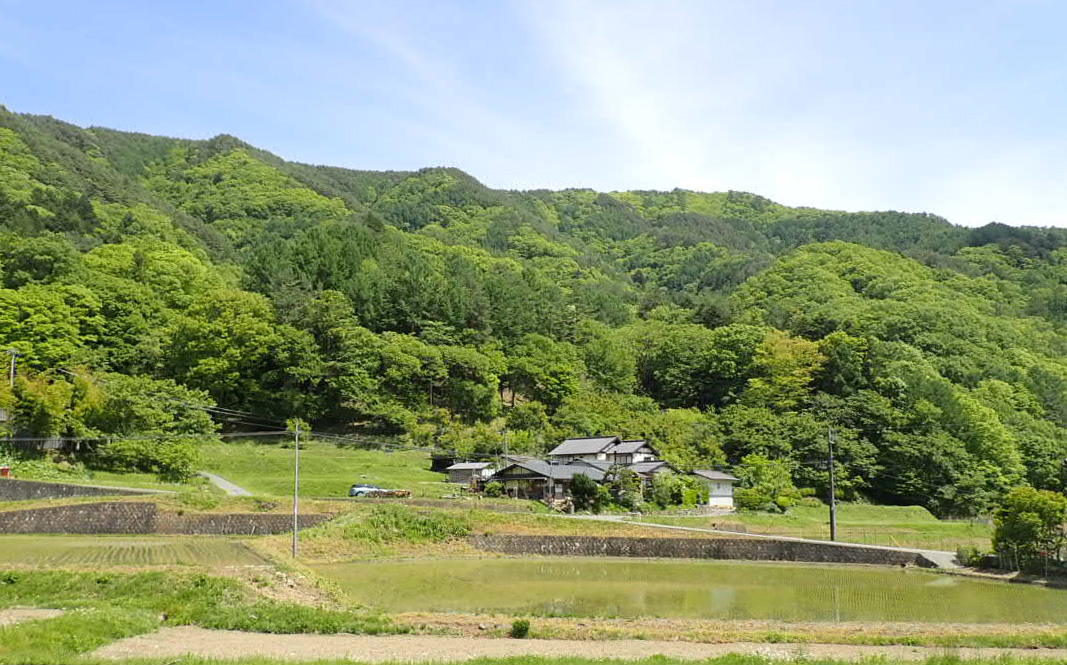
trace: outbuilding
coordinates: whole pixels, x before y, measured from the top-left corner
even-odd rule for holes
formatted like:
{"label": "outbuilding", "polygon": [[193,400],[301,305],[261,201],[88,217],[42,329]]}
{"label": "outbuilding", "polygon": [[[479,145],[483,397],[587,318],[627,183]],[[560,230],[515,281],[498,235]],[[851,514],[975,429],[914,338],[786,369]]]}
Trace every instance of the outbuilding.
{"label": "outbuilding", "polygon": [[714,470],[694,470],[693,475],[703,481],[707,487],[709,492],[708,506],[732,510],[734,506],[733,497],[733,488],[739,479],[725,472]]}
{"label": "outbuilding", "polygon": [[448,482],[457,484],[470,485],[473,480],[481,481],[492,475],[493,471],[491,464],[484,462],[462,462],[453,464],[447,468]]}

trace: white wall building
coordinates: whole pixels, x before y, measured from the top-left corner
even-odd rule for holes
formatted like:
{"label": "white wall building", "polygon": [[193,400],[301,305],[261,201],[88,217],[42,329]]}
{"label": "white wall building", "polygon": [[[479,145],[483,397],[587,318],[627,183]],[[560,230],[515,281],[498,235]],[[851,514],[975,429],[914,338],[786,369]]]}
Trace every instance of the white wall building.
{"label": "white wall building", "polygon": [[733,494],[733,488],[739,479],[727,473],[713,470],[694,470],[693,475],[704,481],[709,491],[708,506],[719,508],[734,509]]}

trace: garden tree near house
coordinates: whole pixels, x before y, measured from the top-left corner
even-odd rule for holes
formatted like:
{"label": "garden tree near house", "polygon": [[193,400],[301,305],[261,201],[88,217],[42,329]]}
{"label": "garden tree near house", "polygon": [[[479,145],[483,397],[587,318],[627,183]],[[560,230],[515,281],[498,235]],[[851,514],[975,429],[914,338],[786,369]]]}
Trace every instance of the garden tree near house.
{"label": "garden tree near house", "polygon": [[1025,567],[1032,567],[1042,560],[1061,561],[1067,539],[1067,499],[1061,494],[1047,490],[1038,490],[1025,485],[1011,490],[1005,497],[994,515],[993,549],[1001,556],[1004,563],[1013,563]]}
{"label": "garden tree near house", "polygon": [[610,504],[611,500],[610,492],[607,487],[593,480],[586,475],[579,473],[574,476],[570,488],[571,494],[576,510],[587,510],[594,513],[598,513]]}
{"label": "garden tree near house", "polygon": [[630,469],[619,465],[614,465],[606,472],[604,482],[608,489],[614,503],[623,508],[632,511],[639,510],[643,501],[642,481],[639,475]]}
{"label": "garden tree near house", "polygon": [[652,481],[648,499],[662,509],[674,506],[692,507],[706,503],[708,498],[708,490],[706,485],[692,476],[676,474],[668,470],[654,475]]}
{"label": "garden tree near house", "polygon": [[788,464],[778,460],[772,460],[760,454],[751,454],[744,457],[739,465],[735,466],[733,472],[741,482],[741,488],[735,491],[734,499],[738,508],[758,510],[776,509],[783,512],[800,498],[800,494],[793,484]]}

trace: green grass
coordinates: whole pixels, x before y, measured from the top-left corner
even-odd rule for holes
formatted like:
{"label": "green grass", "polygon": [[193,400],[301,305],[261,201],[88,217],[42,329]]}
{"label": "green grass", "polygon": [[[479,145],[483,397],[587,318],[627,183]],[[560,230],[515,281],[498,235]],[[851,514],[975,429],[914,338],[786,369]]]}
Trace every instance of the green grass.
{"label": "green grass", "polygon": [[[953,551],[961,545],[987,549],[990,545],[991,527],[983,522],[939,520],[925,509],[918,506],[882,506],[863,504],[840,504],[838,508],[838,539],[847,542]],[[827,507],[796,506],[781,514],[742,511],[729,515],[713,517],[691,517],[656,514],[632,519],[671,525],[721,529],[742,532],[816,539],[829,539],[829,515]]]}
{"label": "green grass", "polygon": [[[417,497],[439,497],[456,491],[456,486],[445,483],[446,475],[429,471],[430,458],[425,452],[405,451],[389,453],[340,447],[328,442],[312,441],[302,444],[300,456],[301,496],[343,498],[352,484],[361,483],[371,484],[390,489],[408,489]],[[216,474],[255,494],[279,496],[291,495],[293,482],[293,450],[290,444],[241,442],[209,445],[203,448],[205,470]]]}
{"label": "green grass", "polygon": [[267,565],[267,560],[236,540],[214,537],[114,536],[29,535],[2,535],[0,539],[0,567],[9,565],[50,568],[93,568],[170,565],[211,567],[253,565]]}
{"label": "green grass", "polygon": [[67,613],[56,618],[0,627],[0,663],[66,663],[111,641],[153,630],[161,626],[165,614],[167,626],[193,624],[208,628],[277,633],[364,633],[405,632],[378,614],[356,609],[328,610],[258,598],[237,580],[198,575],[155,572],[133,574],[81,573],[62,571],[0,571],[0,608],[17,606],[65,609]]}

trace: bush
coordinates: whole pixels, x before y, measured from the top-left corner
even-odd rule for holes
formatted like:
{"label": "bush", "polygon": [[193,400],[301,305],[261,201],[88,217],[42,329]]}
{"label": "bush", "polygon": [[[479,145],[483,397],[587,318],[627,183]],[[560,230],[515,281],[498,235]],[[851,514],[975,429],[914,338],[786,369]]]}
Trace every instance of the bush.
{"label": "bush", "polygon": [[484,491],[485,496],[493,498],[505,496],[506,493],[505,486],[501,481],[493,481],[486,484]]}
{"label": "bush", "polygon": [[740,488],[735,490],[734,495],[734,504],[738,509],[745,510],[760,511],[758,510],[769,511],[775,509],[775,505],[768,494],[759,488]]}
{"label": "bush", "polygon": [[440,511],[426,510],[419,511],[403,505],[383,505],[375,507],[365,519],[346,525],[342,533],[344,538],[380,543],[401,542],[443,542],[467,536],[472,528],[470,521],[464,516],[458,516]]}
{"label": "bush", "polygon": [[511,638],[519,639],[523,639],[528,636],[530,627],[530,621],[523,619],[513,621],[509,634]]}
{"label": "bush", "polygon": [[195,439],[153,439],[134,439],[112,440],[98,447],[91,461],[93,467],[111,471],[126,472],[138,471],[156,473],[162,480],[178,482],[184,481],[193,475],[200,461],[200,451],[198,443]]}
{"label": "bush", "polygon": [[976,567],[981,566],[982,562],[986,555],[978,548],[971,546],[957,546],[957,559],[960,565],[970,567]]}

